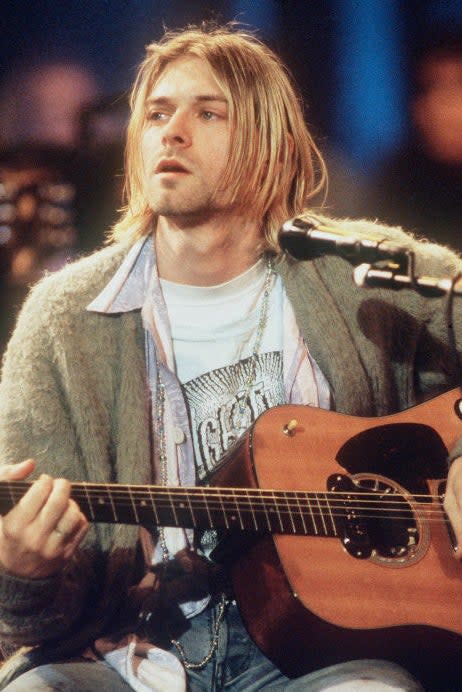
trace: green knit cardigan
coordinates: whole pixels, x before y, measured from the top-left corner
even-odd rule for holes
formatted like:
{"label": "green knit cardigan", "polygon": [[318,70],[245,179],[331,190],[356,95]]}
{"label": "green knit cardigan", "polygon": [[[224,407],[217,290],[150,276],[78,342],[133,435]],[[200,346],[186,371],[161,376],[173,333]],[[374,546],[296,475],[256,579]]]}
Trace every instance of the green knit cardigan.
{"label": "green knit cardigan", "polygon": [[[43,279],[33,289],[22,310],[5,356],[0,387],[0,463],[5,464],[36,457],[38,471],[76,481],[135,483],[152,483],[150,435],[143,332],[139,312],[105,315],[86,311],[86,306],[95,298],[118,268],[128,249],[122,242],[103,249]],[[329,382],[336,410],[354,415],[382,415],[401,410],[456,384],[457,370],[448,332],[444,298],[425,298],[410,289],[360,289],[353,283],[351,263],[339,256],[326,256],[300,263],[280,255],[275,261],[309,350]],[[32,646],[31,654],[14,656],[0,671],[3,683],[29,666],[78,654],[92,639],[110,630],[130,586],[141,578],[142,563],[136,526],[94,524],[77,554],[64,571],[48,579],[24,580],[0,571],[0,639],[13,644]],[[380,233],[407,245],[416,252],[418,275],[453,276],[462,271],[462,261],[446,249],[413,240],[399,229],[384,228],[364,221],[328,221],[352,233]],[[459,297],[454,300],[454,327],[458,344],[462,310]]]}

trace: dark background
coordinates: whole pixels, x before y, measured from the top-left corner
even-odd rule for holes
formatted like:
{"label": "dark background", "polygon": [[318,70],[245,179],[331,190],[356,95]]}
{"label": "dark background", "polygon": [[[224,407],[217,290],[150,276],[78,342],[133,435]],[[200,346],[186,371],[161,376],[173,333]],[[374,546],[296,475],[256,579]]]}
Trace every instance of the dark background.
{"label": "dark background", "polygon": [[[30,286],[45,272],[53,270],[65,261],[100,246],[120,207],[122,198],[124,129],[127,115],[126,97],[149,42],[159,39],[165,28],[176,29],[211,18],[221,23],[236,19],[254,31],[281,55],[295,77],[305,102],[307,121],[327,161],[331,183],[326,209],[338,216],[366,216],[396,223],[462,250],[462,161],[453,166],[422,165],[420,152],[409,157],[406,147],[412,139],[409,106],[413,54],[426,37],[446,27],[462,29],[462,0],[193,0],[3,0],[0,7],[0,355],[8,340],[18,310]],[[93,74],[98,84],[98,99],[87,112],[87,120],[79,118],[79,137],[70,148],[58,152],[60,161],[50,160],[50,151],[42,152],[29,146],[34,140],[33,125],[39,123],[39,104],[27,79],[27,72],[39,72],[41,65],[61,62],[80,65]],[[47,173],[70,184],[75,193],[70,210],[60,200],[52,202],[54,214],[69,213],[71,222],[43,221],[41,209],[50,205],[35,182],[43,162]],[[9,151],[8,127],[23,125],[18,151]],[[388,165],[390,153],[403,151],[399,166]],[[116,125],[110,140],[101,137],[108,122]],[[31,201],[36,205],[25,221],[20,215]],[[53,91],[52,106],[59,97],[62,88]],[[14,221],[5,221],[15,204]],[[66,246],[67,230],[76,235]],[[8,112],[8,102],[16,103],[16,111]],[[379,179],[385,169],[388,181]],[[8,114],[2,121],[2,107]],[[17,169],[23,170],[18,183]]]}
{"label": "dark background", "polygon": [[93,69],[106,93],[113,94],[129,87],[142,56],[145,44],[161,35],[163,25],[174,28],[213,17],[226,21],[236,18],[259,30],[260,35],[282,54],[295,76],[309,105],[308,119],[319,135],[336,145],[360,167],[369,171],[381,156],[406,135],[407,118],[406,113],[407,72],[409,52],[422,34],[441,23],[462,24],[462,1],[389,0],[219,0],[212,2],[188,0],[3,0],[0,16],[0,62],[3,74],[11,73],[16,66],[36,60],[63,58],[84,62]]}

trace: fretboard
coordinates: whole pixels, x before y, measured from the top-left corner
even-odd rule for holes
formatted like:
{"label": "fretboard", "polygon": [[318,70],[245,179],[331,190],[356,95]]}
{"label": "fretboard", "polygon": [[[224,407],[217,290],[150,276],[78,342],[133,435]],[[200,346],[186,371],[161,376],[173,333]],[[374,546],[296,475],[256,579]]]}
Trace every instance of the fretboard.
{"label": "fretboard", "polygon": [[[259,532],[327,536],[338,536],[352,498],[351,493],[314,492],[265,490],[257,488],[199,487],[169,487],[150,485],[137,485],[73,483],[71,494],[89,520],[94,522],[167,526],[194,528],[238,529]],[[18,502],[31,485],[30,481],[2,481],[0,485],[0,513],[5,513]],[[383,502],[366,495],[361,501],[361,513],[373,514],[384,509]],[[403,515],[409,511],[407,505],[400,506],[395,495],[393,503],[393,511]],[[358,503],[357,495],[354,504]]]}
{"label": "fretboard", "polygon": [[[189,528],[234,528],[242,530],[313,535],[337,535],[335,513],[339,510],[330,503],[339,504],[329,494],[317,493],[270,491],[255,489],[205,487],[175,487],[110,484],[74,483],[71,494],[89,520],[93,522],[170,526]],[[30,481],[0,482],[0,512],[4,513],[17,503],[30,486]]]}

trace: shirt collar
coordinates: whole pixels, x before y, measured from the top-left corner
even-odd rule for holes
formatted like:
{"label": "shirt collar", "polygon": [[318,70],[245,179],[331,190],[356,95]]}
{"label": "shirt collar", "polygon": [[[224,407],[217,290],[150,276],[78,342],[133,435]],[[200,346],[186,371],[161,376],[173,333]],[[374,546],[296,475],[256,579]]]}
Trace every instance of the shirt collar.
{"label": "shirt collar", "polygon": [[114,275],[99,294],[87,307],[87,311],[110,314],[133,311],[142,308],[155,265],[155,256],[152,235],[137,241],[131,248],[120,266]]}

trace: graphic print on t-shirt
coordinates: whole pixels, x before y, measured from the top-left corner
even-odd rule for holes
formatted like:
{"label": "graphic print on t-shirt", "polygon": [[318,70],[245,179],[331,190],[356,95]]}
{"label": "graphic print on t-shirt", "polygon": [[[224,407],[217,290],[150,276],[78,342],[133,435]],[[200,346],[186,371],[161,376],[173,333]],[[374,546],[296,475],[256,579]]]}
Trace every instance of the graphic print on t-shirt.
{"label": "graphic print on t-shirt", "polygon": [[[249,357],[237,363],[213,370],[183,384],[184,391],[189,407],[198,481],[204,483],[225,452],[249,427],[259,415],[269,408],[284,403],[284,394],[282,378],[282,353],[277,351]],[[249,389],[249,377],[252,383]]]}

